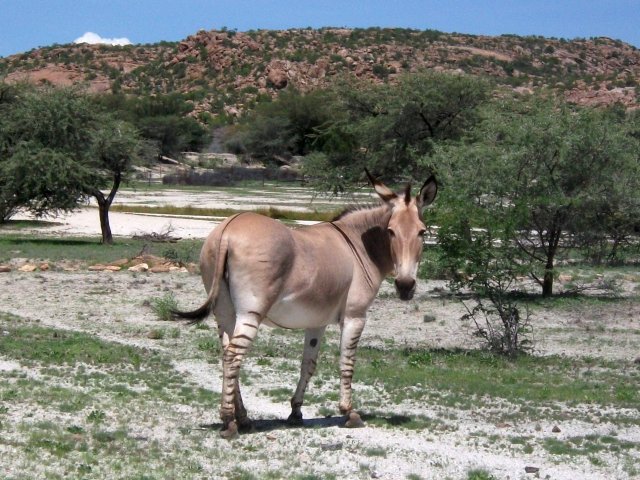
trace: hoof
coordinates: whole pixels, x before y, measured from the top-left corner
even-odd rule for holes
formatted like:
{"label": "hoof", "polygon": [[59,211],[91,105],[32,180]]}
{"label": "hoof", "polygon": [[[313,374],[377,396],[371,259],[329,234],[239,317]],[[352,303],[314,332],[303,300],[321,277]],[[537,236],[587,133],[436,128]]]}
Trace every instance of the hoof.
{"label": "hoof", "polygon": [[223,439],[230,440],[236,438],[238,435],[238,426],[236,422],[234,421],[230,421],[226,428],[224,428],[220,431],[220,435]]}
{"label": "hoof", "polygon": [[237,427],[238,430],[242,432],[253,432],[255,429],[253,423],[247,416],[240,418],[236,419]]}
{"label": "hoof", "polygon": [[290,426],[302,426],[303,424],[303,418],[302,413],[297,412],[295,413],[292,412],[288,418],[286,423]]}
{"label": "hoof", "polygon": [[351,411],[347,416],[347,420],[345,424],[346,429],[347,428],[361,428],[365,426],[365,425],[361,418],[359,414],[354,411]]}

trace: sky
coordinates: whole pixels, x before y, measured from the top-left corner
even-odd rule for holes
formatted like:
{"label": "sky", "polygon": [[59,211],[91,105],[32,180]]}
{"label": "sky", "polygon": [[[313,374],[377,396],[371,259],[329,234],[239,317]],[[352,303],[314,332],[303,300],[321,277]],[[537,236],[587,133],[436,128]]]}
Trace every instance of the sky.
{"label": "sky", "polygon": [[640,0],[345,0],[57,0],[0,0],[0,57],[28,51],[38,47],[82,41],[120,44],[154,43],[160,41],[178,41],[202,29],[207,30],[226,28],[239,30],[338,27],[399,27],[423,30],[427,29],[481,35],[499,35],[503,34],[532,35],[572,39],[605,36],[624,41],[640,48]]}

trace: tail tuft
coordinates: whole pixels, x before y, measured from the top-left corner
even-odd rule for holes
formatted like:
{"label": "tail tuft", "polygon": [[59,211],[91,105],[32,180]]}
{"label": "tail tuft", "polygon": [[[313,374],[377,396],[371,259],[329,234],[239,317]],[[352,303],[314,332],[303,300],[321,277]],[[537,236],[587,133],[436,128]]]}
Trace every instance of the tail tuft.
{"label": "tail tuft", "polygon": [[211,308],[210,303],[208,302],[203,305],[197,309],[193,311],[183,312],[185,311],[172,310],[171,313],[176,320],[181,319],[185,319],[189,320],[188,325],[196,324],[201,322],[209,315]]}

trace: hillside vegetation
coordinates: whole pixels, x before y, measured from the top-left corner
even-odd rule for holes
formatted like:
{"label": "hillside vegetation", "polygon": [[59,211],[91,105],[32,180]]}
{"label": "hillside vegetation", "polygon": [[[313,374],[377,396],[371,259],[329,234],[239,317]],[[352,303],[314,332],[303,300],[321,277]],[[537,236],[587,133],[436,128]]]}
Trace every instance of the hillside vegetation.
{"label": "hillside vegetation", "polygon": [[579,105],[610,105],[617,102],[631,108],[638,107],[640,65],[640,51],[629,44],[607,38],[565,40],[552,38],[506,35],[495,37],[403,29],[345,29],[326,28],[277,31],[200,31],[182,41],[120,47],[99,45],[55,45],[0,59],[0,76],[10,81],[25,80],[58,85],[85,84],[94,92],[128,92],[142,94],[185,92],[196,105],[192,114],[207,120],[209,115],[236,116],[258,103],[275,97],[280,89],[290,86],[303,92],[329,86],[338,78],[348,76],[380,82],[392,82],[402,74],[426,69],[448,72],[462,72],[494,79],[499,84],[522,92],[546,86],[562,92],[566,99]]}

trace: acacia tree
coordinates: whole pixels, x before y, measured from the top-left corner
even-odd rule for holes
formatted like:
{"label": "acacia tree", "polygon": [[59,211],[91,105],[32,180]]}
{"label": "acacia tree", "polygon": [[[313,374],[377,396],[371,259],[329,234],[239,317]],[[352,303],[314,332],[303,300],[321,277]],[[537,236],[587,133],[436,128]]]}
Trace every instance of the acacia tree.
{"label": "acacia tree", "polygon": [[[475,242],[468,228],[475,225],[490,235],[494,244],[508,245],[511,262],[528,266],[530,276],[541,285],[543,296],[552,296],[556,261],[563,248],[573,245],[578,238],[586,238],[587,233],[602,230],[601,218],[620,208],[620,184],[625,185],[626,205],[638,205],[640,178],[638,168],[639,144],[627,127],[626,117],[595,109],[573,108],[552,99],[533,97],[527,101],[507,104],[488,113],[480,126],[462,143],[442,148],[437,157],[425,162],[442,172],[441,178],[449,185],[450,205],[456,209],[446,216],[455,227],[451,231],[469,243]],[[446,227],[441,234],[448,235]]]}
{"label": "acacia tree", "polygon": [[[102,242],[108,244],[114,243],[109,221],[109,209],[122,182],[135,160],[140,149],[140,140],[136,131],[130,124],[122,121],[104,117],[99,129],[93,131],[90,161],[93,165],[93,173],[96,177],[85,186],[86,193],[95,197],[98,204],[102,236]],[[109,192],[106,196],[100,188],[110,184]]]}
{"label": "acacia tree", "polygon": [[438,143],[457,139],[477,122],[479,107],[488,100],[489,86],[484,80],[469,76],[427,72],[400,77],[395,84],[360,84],[349,83],[338,89],[338,102],[335,108],[340,114],[337,121],[318,131],[318,137],[324,141],[328,167],[341,170],[340,174],[352,178],[359,178],[364,166],[390,177],[417,177],[423,174],[420,170],[420,159],[431,154]]}
{"label": "acacia tree", "polygon": [[270,163],[287,160],[296,155],[305,155],[321,147],[317,141],[316,130],[321,127],[336,121],[335,114],[333,107],[334,97],[331,92],[324,90],[315,91],[303,94],[295,90],[284,91],[272,102],[261,103],[244,119],[232,136],[227,140],[227,144],[241,151],[247,151],[253,158]]}
{"label": "acacia tree", "polygon": [[[72,210],[90,196],[95,196],[99,202],[103,241],[111,244],[112,238],[107,218],[108,209],[124,176],[132,164],[138,150],[139,140],[136,131],[125,122],[117,121],[100,110],[88,96],[76,89],[62,88],[31,89],[25,89],[10,103],[2,106],[0,142],[0,216],[4,222],[20,208],[24,208],[39,216]],[[111,185],[111,192],[105,197],[99,189]]]}

